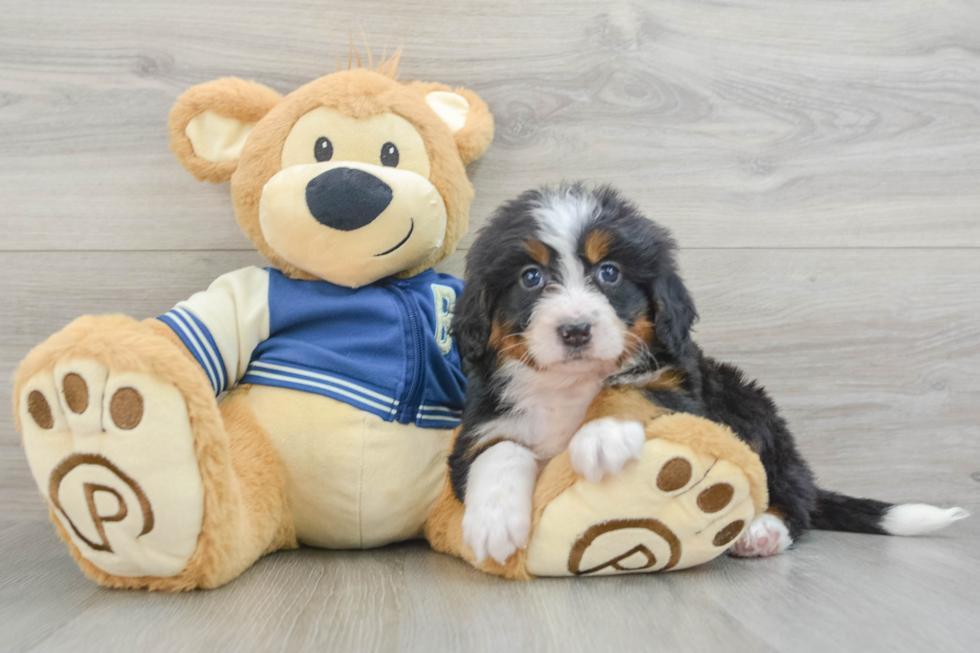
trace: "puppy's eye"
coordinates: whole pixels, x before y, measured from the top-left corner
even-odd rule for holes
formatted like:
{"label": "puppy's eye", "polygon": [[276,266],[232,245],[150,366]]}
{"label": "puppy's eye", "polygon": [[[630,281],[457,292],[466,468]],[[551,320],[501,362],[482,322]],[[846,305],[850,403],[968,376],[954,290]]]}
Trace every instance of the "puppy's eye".
{"label": "puppy's eye", "polygon": [[333,146],[331,141],[325,137],[321,137],[317,139],[314,148],[314,154],[317,161],[322,162],[329,161],[333,156]]}
{"label": "puppy's eye", "polygon": [[541,285],[543,281],[541,271],[537,268],[532,266],[523,270],[521,274],[521,280],[522,284],[525,288],[532,289]]}
{"label": "puppy's eye", "polygon": [[387,142],[381,147],[380,160],[383,166],[392,167],[397,167],[400,158],[398,149],[392,142]]}
{"label": "puppy's eye", "polygon": [[608,284],[615,284],[620,278],[620,272],[617,266],[611,263],[604,263],[599,267],[598,274],[598,278],[601,283]]}

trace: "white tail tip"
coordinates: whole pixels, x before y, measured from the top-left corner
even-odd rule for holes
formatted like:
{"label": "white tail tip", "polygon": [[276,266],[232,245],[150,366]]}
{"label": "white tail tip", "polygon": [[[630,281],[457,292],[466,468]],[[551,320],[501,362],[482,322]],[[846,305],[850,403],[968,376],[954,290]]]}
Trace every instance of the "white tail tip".
{"label": "white tail tip", "polygon": [[962,508],[943,509],[935,506],[924,504],[901,504],[890,508],[882,518],[881,527],[890,535],[911,536],[929,533],[939,530],[958,520],[968,517],[970,513]]}

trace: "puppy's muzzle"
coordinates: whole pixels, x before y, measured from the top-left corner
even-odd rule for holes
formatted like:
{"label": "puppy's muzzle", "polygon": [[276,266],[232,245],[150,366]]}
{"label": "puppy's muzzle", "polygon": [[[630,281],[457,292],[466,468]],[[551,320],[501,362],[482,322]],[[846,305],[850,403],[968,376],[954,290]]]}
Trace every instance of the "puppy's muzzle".
{"label": "puppy's muzzle", "polygon": [[391,203],[393,196],[391,187],[373,174],[353,168],[343,167],[329,170],[315,177],[308,182],[305,193],[307,206],[312,216],[321,224],[342,231],[351,231],[361,228],[374,221]]}
{"label": "puppy's muzzle", "polygon": [[589,321],[572,324],[563,324],[558,327],[558,334],[563,344],[567,347],[573,349],[578,349],[584,347],[591,341],[592,333],[592,325]]}

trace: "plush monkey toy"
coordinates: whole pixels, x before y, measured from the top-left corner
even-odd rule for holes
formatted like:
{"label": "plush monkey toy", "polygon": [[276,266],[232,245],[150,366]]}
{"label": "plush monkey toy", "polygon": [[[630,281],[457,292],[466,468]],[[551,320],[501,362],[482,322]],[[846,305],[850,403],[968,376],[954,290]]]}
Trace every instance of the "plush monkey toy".
{"label": "plush monkey toy", "polygon": [[[367,548],[426,534],[435,548],[476,561],[460,535],[463,510],[447,483],[447,456],[461,412],[465,381],[449,328],[461,281],[431,269],[451,253],[466,230],[472,191],[464,166],[482,155],[493,137],[493,120],[484,102],[470,91],[426,83],[397,83],[391,60],[376,71],[357,69],[326,75],[283,97],[261,85],[229,77],[194,87],[180,97],[170,115],[171,146],[181,164],[199,180],[230,183],[236,220],[272,267],[232,271],[159,318],[139,322],[124,316],[83,316],[33,350],[15,375],[14,412],[32,472],[56,528],[84,572],[102,585],[175,591],[220,586],[268,552],[305,545],[332,548]],[[676,414],[650,422],[644,458],[621,475],[596,485],[577,476],[563,453],[543,470],[535,497],[534,529],[528,546],[502,565],[486,560],[479,568],[514,578],[649,571],[690,566],[720,555],[766,503],[764,475],[757,459],[722,426]],[[706,489],[726,486],[723,505],[700,505]]]}

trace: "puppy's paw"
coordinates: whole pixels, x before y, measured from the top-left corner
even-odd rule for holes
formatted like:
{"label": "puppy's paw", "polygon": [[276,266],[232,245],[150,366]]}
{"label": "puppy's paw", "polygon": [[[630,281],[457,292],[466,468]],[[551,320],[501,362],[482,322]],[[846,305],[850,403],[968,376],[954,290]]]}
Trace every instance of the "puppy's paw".
{"label": "puppy's paw", "polygon": [[526,546],[531,527],[532,498],[537,472],[537,461],[530,450],[513,442],[505,441],[493,446],[477,457],[470,469],[464,502],[465,511],[462,523],[464,543],[472,549],[479,564],[488,556],[503,565],[518,548]]}
{"label": "puppy's paw", "polygon": [[780,518],[772,514],[764,513],[754,520],[748,529],[730,550],[731,555],[738,557],[768,557],[782,552],[792,544],[792,539],[786,526]]}
{"label": "puppy's paw", "polygon": [[568,444],[572,467],[591,482],[599,482],[605,474],[619,474],[628,461],[639,458],[646,439],[644,428],[639,422],[618,420],[614,418],[601,418],[587,423],[580,428]]}
{"label": "puppy's paw", "polygon": [[462,523],[464,543],[475,552],[477,564],[489,557],[503,565],[518,549],[525,547],[531,528],[531,504],[515,496],[502,493],[497,493],[481,501],[475,501],[467,505]]}

